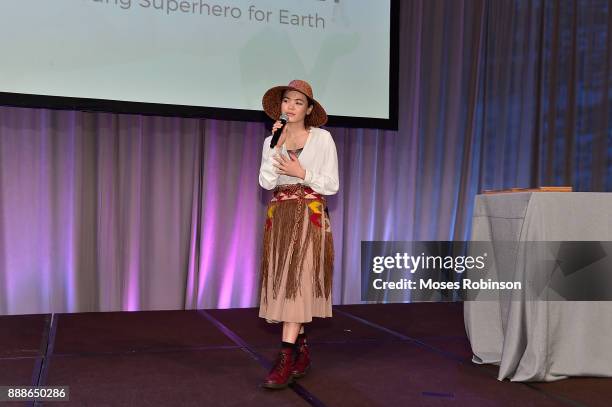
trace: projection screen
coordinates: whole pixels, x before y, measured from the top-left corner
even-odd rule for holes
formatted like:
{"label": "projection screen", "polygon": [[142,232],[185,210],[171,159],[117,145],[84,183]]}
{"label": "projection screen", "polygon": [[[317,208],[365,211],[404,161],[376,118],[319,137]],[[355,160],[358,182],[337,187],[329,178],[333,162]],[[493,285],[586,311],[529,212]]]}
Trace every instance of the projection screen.
{"label": "projection screen", "polygon": [[2,63],[0,67],[0,104],[102,110],[137,113],[216,117],[241,120],[261,118],[261,95],[271,86],[288,83],[292,79],[305,79],[312,84],[317,98],[325,107],[336,123],[374,125],[385,127],[396,127],[397,66],[394,19],[398,6],[391,0],[253,0],[248,1],[156,0],[3,0],[0,4],[0,26]]}

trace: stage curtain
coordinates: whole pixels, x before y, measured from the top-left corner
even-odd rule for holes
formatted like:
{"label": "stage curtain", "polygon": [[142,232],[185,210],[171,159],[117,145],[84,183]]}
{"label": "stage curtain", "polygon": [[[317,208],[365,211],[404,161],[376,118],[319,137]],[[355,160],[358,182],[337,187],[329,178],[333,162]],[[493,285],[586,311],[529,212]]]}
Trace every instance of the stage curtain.
{"label": "stage curtain", "polygon": [[[469,236],[474,196],[485,189],[571,184],[578,191],[611,191],[612,185],[612,4],[611,0],[567,1],[468,1],[417,0],[400,2],[399,131],[329,128],[338,147],[341,190],[329,200],[336,251],[333,297],[334,304],[360,303],[360,242],[364,240],[465,240]],[[0,107],[0,314],[246,307],[258,305],[259,268],[264,208],[270,195],[256,183],[262,144],[267,131],[263,123],[256,123],[8,107]],[[387,299],[411,301],[410,296]]]}

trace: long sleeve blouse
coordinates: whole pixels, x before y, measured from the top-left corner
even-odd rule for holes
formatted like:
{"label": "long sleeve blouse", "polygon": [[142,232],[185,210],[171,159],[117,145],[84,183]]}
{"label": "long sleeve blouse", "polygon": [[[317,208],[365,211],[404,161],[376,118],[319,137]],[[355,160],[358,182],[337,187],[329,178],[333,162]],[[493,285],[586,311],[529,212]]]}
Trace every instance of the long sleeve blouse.
{"label": "long sleeve blouse", "polygon": [[277,185],[296,184],[300,183],[323,195],[331,195],[336,194],[339,188],[338,161],[336,147],[330,132],[319,128],[311,128],[307,139],[298,159],[305,172],[305,179],[278,174],[274,165],[273,157],[279,154],[288,156],[286,146],[270,148],[271,135],[264,140],[261,165],[259,175],[259,184],[265,189],[269,190],[274,189]]}

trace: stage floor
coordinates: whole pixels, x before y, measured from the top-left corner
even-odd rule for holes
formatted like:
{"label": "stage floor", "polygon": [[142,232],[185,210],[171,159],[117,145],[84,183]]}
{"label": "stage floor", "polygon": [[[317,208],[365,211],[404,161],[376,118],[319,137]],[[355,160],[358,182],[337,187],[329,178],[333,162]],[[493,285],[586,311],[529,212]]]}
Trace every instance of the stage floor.
{"label": "stage floor", "polygon": [[[49,405],[100,406],[356,406],[601,406],[612,404],[612,378],[573,378],[553,383],[513,383],[496,381],[497,366],[478,366],[471,362],[471,350],[464,332],[462,303],[414,303],[402,304],[335,306],[333,318],[315,321],[307,327],[313,360],[310,373],[288,389],[279,392],[259,387],[280,345],[280,326],[268,324],[257,316],[256,308],[218,310],[123,312],[0,316],[0,386],[21,385],[70,386],[70,402],[45,403]],[[3,403],[3,405],[29,405],[22,403]]]}

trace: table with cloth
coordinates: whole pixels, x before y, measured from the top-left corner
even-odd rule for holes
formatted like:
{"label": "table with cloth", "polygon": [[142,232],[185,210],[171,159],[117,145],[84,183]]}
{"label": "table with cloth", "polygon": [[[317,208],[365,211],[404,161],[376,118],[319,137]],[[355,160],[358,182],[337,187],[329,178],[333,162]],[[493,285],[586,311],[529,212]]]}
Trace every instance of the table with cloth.
{"label": "table with cloth", "polygon": [[[612,301],[545,301],[520,298],[521,292],[510,296],[503,296],[485,301],[465,301],[464,306],[464,318],[466,330],[472,349],[474,363],[499,364],[498,380],[518,381],[553,381],[572,376],[612,376]],[[584,241],[612,241],[612,193],[519,192],[477,195],[473,217],[472,241],[507,242]],[[510,266],[517,280],[529,279],[529,273],[538,273],[523,262],[513,260],[513,253],[495,253],[496,258],[505,261]]]}

